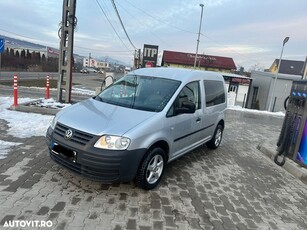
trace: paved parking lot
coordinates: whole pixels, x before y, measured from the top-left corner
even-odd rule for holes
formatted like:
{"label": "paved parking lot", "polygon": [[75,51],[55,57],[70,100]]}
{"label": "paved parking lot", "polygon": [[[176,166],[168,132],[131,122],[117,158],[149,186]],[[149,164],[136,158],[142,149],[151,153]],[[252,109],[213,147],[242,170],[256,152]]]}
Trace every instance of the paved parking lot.
{"label": "paved parking lot", "polygon": [[152,191],[144,191],[136,187],[132,183],[110,184],[102,184],[84,179],[71,173],[52,162],[48,156],[44,137],[36,137],[21,139],[7,135],[7,123],[0,118],[0,140],[18,142],[23,144],[12,148],[7,158],[0,160],[0,228],[11,220],[28,221],[49,221],[52,225],[51,229],[184,229],[307,229],[307,186],[286,171],[275,164],[256,149],[257,145],[265,142],[273,148],[277,140],[282,123],[282,118],[259,115],[236,111],[227,111],[226,127],[222,144],[218,150],[209,150],[204,146],[173,162],[168,167],[160,185]]}

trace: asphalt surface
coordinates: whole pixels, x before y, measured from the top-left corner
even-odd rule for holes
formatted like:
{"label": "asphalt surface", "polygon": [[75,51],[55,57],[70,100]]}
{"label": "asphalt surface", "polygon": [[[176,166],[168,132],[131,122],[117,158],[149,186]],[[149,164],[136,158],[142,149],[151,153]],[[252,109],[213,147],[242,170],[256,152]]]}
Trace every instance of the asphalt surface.
{"label": "asphalt surface", "polygon": [[184,230],[189,229],[307,229],[307,185],[274,163],[257,149],[258,143],[265,143],[273,149],[277,140],[283,120],[282,118],[228,110],[226,114],[226,128],[221,146],[216,150],[211,150],[203,146],[169,164],[160,185],[152,191],[145,191],[138,188],[132,183],[104,184],[88,180],[72,173],[54,163],[48,156],[44,137],[17,138],[7,134],[8,123],[0,118],[0,140],[14,142],[18,142],[22,144],[12,148],[6,159],[0,160],[0,228],[10,220],[29,221],[43,220],[52,222],[52,227],[43,229],[180,229]]}

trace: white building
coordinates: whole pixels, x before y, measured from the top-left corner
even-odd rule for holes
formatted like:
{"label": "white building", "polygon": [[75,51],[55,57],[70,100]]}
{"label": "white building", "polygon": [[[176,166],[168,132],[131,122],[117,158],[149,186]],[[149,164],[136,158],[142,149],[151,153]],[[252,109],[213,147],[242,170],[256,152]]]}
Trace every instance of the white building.
{"label": "white building", "polygon": [[[256,71],[252,71],[251,76],[251,80],[252,80],[247,101],[247,108],[265,110],[269,110],[270,101],[272,97],[271,107],[271,111],[284,111],[284,102],[287,96],[289,96],[291,89],[293,80],[300,80],[301,76],[297,75],[283,74],[278,74],[274,90],[273,90],[274,84],[276,74],[275,73]],[[272,95],[273,91],[274,91],[273,98]]]}
{"label": "white building", "polygon": [[110,63],[106,62],[99,61],[93,58],[84,58],[83,61],[83,67],[90,67],[94,68],[103,69],[109,68],[109,64]]}

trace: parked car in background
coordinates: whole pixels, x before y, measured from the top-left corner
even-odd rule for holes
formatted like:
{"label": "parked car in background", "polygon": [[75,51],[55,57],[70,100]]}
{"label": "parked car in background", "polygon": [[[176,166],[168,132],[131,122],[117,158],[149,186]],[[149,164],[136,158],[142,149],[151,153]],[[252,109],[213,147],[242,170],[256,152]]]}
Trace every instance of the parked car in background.
{"label": "parked car in background", "polygon": [[89,67],[87,68],[86,68],[89,73],[97,73],[97,70],[94,68]]}
{"label": "parked car in background", "polygon": [[86,69],[82,69],[81,68],[80,73],[88,73],[90,72]]}
{"label": "parked car in background", "polygon": [[86,68],[82,68],[80,71],[80,73],[88,73],[86,74],[91,73],[95,73],[99,72],[95,69],[90,67],[84,67]]}
{"label": "parked car in background", "polygon": [[157,186],[161,179],[167,164],[181,156],[206,143],[209,148],[216,149],[221,144],[224,127],[224,112],[227,106],[224,78],[221,74],[215,72],[170,68],[143,68],[131,72],[108,87],[97,96],[73,105],[57,113],[46,133],[47,142],[50,156],[57,163],[75,172],[95,180],[109,182],[134,180],[136,185],[146,190],[152,189]]}

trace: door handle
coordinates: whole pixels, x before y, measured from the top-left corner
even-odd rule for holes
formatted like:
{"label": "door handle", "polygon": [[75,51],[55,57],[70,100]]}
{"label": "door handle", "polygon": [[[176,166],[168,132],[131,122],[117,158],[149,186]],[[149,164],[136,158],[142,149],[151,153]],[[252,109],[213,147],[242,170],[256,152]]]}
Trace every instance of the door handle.
{"label": "door handle", "polygon": [[201,120],[201,118],[199,116],[196,121],[198,124]]}

